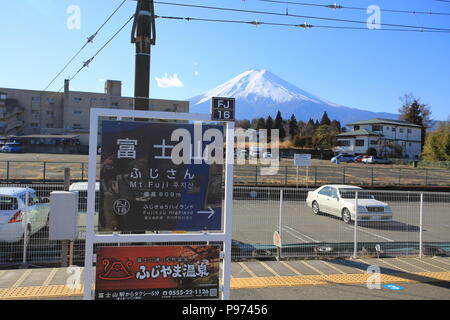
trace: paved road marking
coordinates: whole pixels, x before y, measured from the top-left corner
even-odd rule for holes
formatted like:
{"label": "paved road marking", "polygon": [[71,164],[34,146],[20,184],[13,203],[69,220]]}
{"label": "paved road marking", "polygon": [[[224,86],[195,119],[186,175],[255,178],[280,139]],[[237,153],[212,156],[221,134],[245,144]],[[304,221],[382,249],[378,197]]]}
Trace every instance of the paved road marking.
{"label": "paved road marking", "polygon": [[[344,275],[338,274],[332,275],[321,275],[270,277],[248,278],[231,278],[231,289],[258,288],[283,287],[288,287],[316,285],[353,284],[365,284],[371,275],[353,274],[348,274]],[[83,294],[83,286],[78,289],[70,289],[65,285],[55,285],[45,287],[39,286],[11,288],[0,288],[0,300],[52,298],[61,297],[81,297]],[[400,276],[381,274],[381,283],[423,283],[441,281],[450,281],[450,272],[421,272],[417,273],[411,273],[411,277],[407,279]]]}
{"label": "paved road marking", "polygon": [[342,274],[346,274],[347,273],[343,271],[338,268],[332,264],[326,261],[322,261],[322,263],[323,263],[330,267],[336,271]]}
{"label": "paved road marking", "polygon": [[58,271],[58,269],[57,268],[53,268],[48,276],[43,283],[42,286],[48,286]]}
{"label": "paved road marking", "polygon": [[290,270],[296,274],[301,276],[302,274],[297,270],[293,267],[284,261],[281,261],[281,265],[282,264]]}
{"label": "paved road marking", "polygon": [[397,260],[411,266],[415,268],[417,268],[425,272],[432,272],[431,270],[427,270],[427,269],[421,267],[414,264],[412,264],[408,262],[397,257],[398,258],[394,258]]}
{"label": "paved road marking", "polygon": [[448,271],[448,269],[440,267],[441,266],[434,265],[428,262],[417,258],[412,258],[420,262],[431,266],[445,271]]}
{"label": "paved road marking", "polygon": [[263,266],[269,271],[276,276],[281,276],[278,273],[265,263],[263,261],[259,261],[259,263]]}
{"label": "paved road marking", "polygon": [[27,270],[26,270],[12,286],[12,288],[15,288],[20,286],[23,282],[31,273],[33,269],[29,269]]}
{"label": "paved road marking", "polygon": [[295,232],[307,238],[316,243],[317,243],[321,242],[317,240],[303,233],[302,233],[296,229],[289,226],[285,226],[285,228],[287,228],[294,232]]}
{"label": "paved road marking", "polygon": [[436,260],[436,261],[450,266],[450,263],[446,263],[448,262],[441,260],[443,259],[438,259],[438,257],[433,257],[432,259]]}
{"label": "paved road marking", "polygon": [[283,229],[284,231],[293,237],[300,240],[304,243],[308,243],[309,242],[304,239],[294,234],[288,230],[287,231],[284,227]]}
{"label": "paved road marking", "polygon": [[[351,261],[353,260],[342,260],[342,263],[346,266],[355,270],[362,273],[366,273],[366,271],[364,270],[362,270],[355,265],[351,264]],[[363,263],[367,264],[367,263],[363,261],[360,258],[359,261],[360,259]],[[344,262],[349,262],[347,263]]]}
{"label": "paved road marking", "polygon": [[399,267],[384,260],[387,260],[385,259],[383,260],[381,260],[381,262],[386,264],[398,270],[402,271],[406,273],[411,273],[411,272],[401,268],[402,267]]}
{"label": "paved road marking", "polygon": [[[357,231],[372,235],[372,236],[383,239],[389,242],[395,242],[395,241],[389,238],[379,235],[375,233],[373,233],[361,228],[361,226],[358,226]],[[348,227],[346,226],[345,228],[348,230],[354,231],[354,228]]]}
{"label": "paved road marking", "polygon": [[242,262],[238,262],[238,263],[242,268],[243,269],[249,274],[251,275],[249,276],[256,277],[257,277],[255,273],[251,270]]}
{"label": "paved road marking", "polygon": [[324,273],[316,268],[310,265],[305,261],[301,260],[303,261],[299,261],[303,264],[313,270],[321,275],[324,275]]}

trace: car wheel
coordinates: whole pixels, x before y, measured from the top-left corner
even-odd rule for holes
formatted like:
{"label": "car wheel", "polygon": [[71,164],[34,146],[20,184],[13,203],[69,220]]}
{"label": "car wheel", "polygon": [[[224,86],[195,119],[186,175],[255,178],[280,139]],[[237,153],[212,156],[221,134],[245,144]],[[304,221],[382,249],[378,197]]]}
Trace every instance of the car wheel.
{"label": "car wheel", "polygon": [[346,224],[350,224],[351,222],[351,216],[350,211],[346,208],[345,207],[342,211],[342,219]]}
{"label": "car wheel", "polygon": [[318,203],[315,201],[313,201],[312,206],[312,210],[314,214],[319,215],[320,213],[320,209]]}

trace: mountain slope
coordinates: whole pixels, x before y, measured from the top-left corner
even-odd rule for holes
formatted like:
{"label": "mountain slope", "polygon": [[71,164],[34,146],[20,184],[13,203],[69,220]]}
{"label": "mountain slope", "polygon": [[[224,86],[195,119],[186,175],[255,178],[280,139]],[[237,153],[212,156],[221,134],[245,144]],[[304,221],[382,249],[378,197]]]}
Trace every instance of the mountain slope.
{"label": "mountain slope", "polygon": [[284,118],[289,118],[293,113],[298,120],[307,121],[309,118],[320,119],[325,110],[330,118],[338,120],[344,125],[351,122],[376,118],[398,119],[398,115],[384,112],[379,113],[375,112],[342,106],[325,100],[301,89],[280,78],[269,71],[264,69],[245,71],[227,82],[190,99],[190,111],[196,113],[209,113],[211,97],[232,97],[236,98],[236,119],[251,119],[259,117],[275,116],[279,109]]}

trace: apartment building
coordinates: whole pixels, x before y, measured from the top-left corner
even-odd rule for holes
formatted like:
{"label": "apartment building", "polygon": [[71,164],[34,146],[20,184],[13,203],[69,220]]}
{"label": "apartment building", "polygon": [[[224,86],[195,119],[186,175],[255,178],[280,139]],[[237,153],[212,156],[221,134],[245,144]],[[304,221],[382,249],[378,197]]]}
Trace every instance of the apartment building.
{"label": "apartment building", "polygon": [[338,152],[356,154],[362,154],[366,153],[367,149],[371,147],[375,148],[379,156],[390,157],[398,157],[412,159],[419,159],[421,152],[421,145],[422,127],[405,121],[375,118],[373,119],[347,124],[351,129],[350,131],[337,135],[338,146],[333,151]]}
{"label": "apartment building", "polygon": [[[110,80],[105,81],[104,93],[69,91],[69,81],[65,79],[64,92],[51,92],[45,91],[4,88],[0,88],[0,137],[6,137],[16,135],[78,135],[81,145],[88,145],[89,127],[89,116],[91,108],[102,108],[133,109],[134,101],[133,97],[122,97],[122,86],[120,81]],[[189,112],[189,101],[149,99],[150,110],[178,112]]]}

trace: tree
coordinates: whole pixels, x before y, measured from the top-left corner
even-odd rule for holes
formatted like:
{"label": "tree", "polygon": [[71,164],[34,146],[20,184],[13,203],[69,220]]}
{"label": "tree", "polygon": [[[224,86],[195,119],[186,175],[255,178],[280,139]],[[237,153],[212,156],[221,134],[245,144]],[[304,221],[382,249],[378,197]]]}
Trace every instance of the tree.
{"label": "tree", "polygon": [[237,128],[241,128],[245,130],[247,130],[252,127],[252,125],[249,120],[237,120],[236,122],[236,126]]}
{"label": "tree", "polygon": [[320,123],[321,127],[323,125],[328,125],[328,127],[331,123],[331,121],[328,116],[326,111],[325,111],[322,116],[321,121],[320,119]]}
{"label": "tree", "polygon": [[377,152],[376,148],[372,147],[369,147],[366,152],[366,155],[369,156],[377,156]]}
{"label": "tree", "polygon": [[296,118],[294,114],[293,113],[289,121],[289,134],[291,137],[291,139],[295,137],[298,133],[298,124]]}
{"label": "tree", "polygon": [[265,128],[267,129],[267,142],[270,142],[271,140],[271,131],[274,127],[274,122],[270,115],[269,117],[268,115],[267,121],[266,119],[266,124]]}
{"label": "tree", "polygon": [[418,125],[422,127],[422,139],[421,143],[422,149],[425,141],[426,130],[430,125],[431,121],[430,119],[431,113],[430,109],[427,104],[420,103],[420,98],[416,98],[411,92],[410,94],[406,94],[400,98],[403,104],[399,111],[400,115],[400,119]]}
{"label": "tree", "polygon": [[423,148],[422,157],[424,160],[433,161],[450,161],[450,123],[443,124],[439,121],[436,131],[427,133],[424,146]]}
{"label": "tree", "polygon": [[283,121],[280,110],[278,112],[275,119],[274,125],[274,129],[278,129],[279,131],[279,136],[280,140],[284,140],[285,136],[286,138],[286,133],[283,125]]}
{"label": "tree", "polygon": [[261,117],[261,118],[258,119],[256,124],[256,128],[257,130],[262,129],[266,129],[266,126],[265,119]]}

